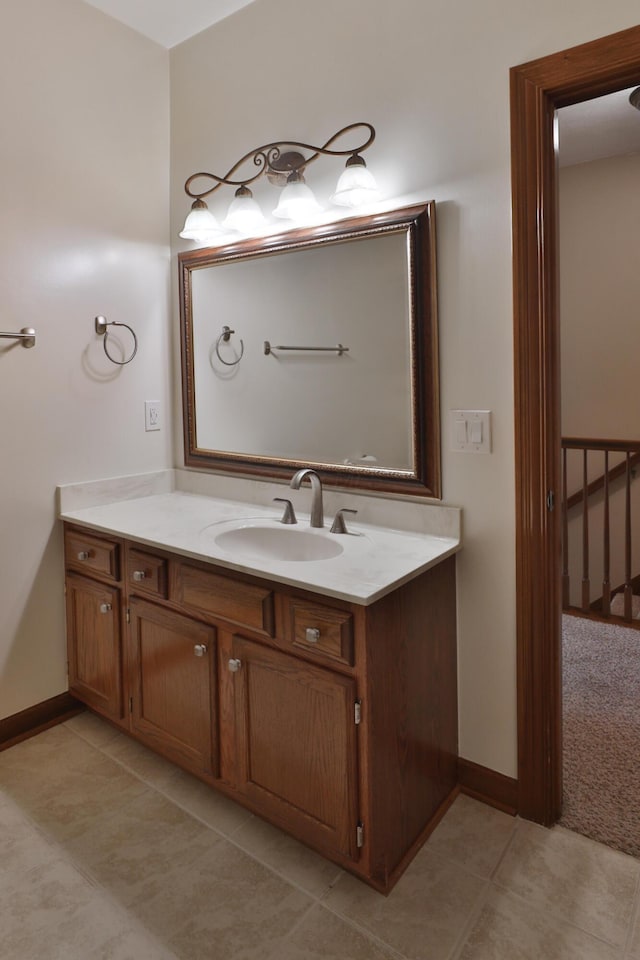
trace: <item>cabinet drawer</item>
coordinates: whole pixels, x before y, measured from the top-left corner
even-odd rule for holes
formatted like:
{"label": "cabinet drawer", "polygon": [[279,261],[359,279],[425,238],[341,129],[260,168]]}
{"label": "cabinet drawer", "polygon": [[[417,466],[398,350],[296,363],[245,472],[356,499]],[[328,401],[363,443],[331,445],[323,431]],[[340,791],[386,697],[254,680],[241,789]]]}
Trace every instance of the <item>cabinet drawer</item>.
{"label": "cabinet drawer", "polygon": [[305,601],[291,600],[289,604],[289,618],[290,640],[293,646],[318,656],[352,666],[354,662],[353,627],[353,615],[347,611]]}
{"label": "cabinet drawer", "polygon": [[83,532],[65,530],[65,559],[68,567],[90,573],[91,571],[102,576],[115,581],[119,580],[119,544],[111,541],[99,539]]}
{"label": "cabinet drawer", "polygon": [[163,599],[167,597],[167,560],[135,549],[129,549],[127,559],[127,579],[131,589],[137,592]]}
{"label": "cabinet drawer", "polygon": [[206,570],[186,564],[179,564],[175,569],[175,578],[172,584],[171,599],[180,604],[232,622],[270,637],[274,636],[274,599],[272,590],[243,582]]}

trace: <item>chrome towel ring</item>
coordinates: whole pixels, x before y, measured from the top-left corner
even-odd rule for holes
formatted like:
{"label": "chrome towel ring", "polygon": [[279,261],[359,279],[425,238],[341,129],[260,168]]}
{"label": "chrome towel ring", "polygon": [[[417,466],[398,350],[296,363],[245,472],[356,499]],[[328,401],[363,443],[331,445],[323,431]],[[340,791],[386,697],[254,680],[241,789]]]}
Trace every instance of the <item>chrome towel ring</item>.
{"label": "chrome towel ring", "polygon": [[[98,315],[95,319],[95,330],[97,334],[104,336],[103,343],[104,351],[109,360],[113,363],[119,365],[126,365],[134,358],[137,352],[138,344],[136,334],[129,325],[115,321],[107,321],[106,317]],[[134,345],[132,353],[128,359],[121,361],[114,358],[109,352],[107,345],[108,331],[107,326],[119,326],[128,329],[132,336]]]}
{"label": "chrome towel ring", "polygon": [[217,356],[221,363],[227,366],[234,366],[238,364],[242,358],[244,351],[243,339],[240,339],[240,353],[234,361],[227,361],[221,356],[219,348],[221,342],[229,342],[231,335],[236,332],[225,325],[224,325],[215,345],[215,351]]}

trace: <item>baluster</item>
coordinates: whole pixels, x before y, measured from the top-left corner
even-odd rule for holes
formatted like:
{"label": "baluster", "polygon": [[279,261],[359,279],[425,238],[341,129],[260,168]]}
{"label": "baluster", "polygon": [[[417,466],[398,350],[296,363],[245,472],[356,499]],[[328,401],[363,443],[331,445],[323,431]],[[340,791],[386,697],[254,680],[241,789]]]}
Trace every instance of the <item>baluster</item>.
{"label": "baluster", "polygon": [[562,601],[563,609],[567,609],[570,604],[569,550],[568,545],[568,510],[567,501],[568,497],[567,484],[567,450],[565,446],[562,451],[563,488],[562,497],[563,562],[562,581]]}
{"label": "baluster", "polygon": [[625,524],[625,575],[624,598],[624,619],[630,621],[632,618],[632,595],[631,572],[631,467],[630,452],[627,450],[626,457]]}
{"label": "baluster", "polygon": [[588,491],[587,468],[587,450],[583,449],[583,487],[582,510],[583,556],[582,591],[582,607],[583,611],[589,611],[590,605],[589,557],[589,538],[588,515]]}
{"label": "baluster", "polygon": [[603,558],[602,609],[603,616],[610,617],[611,595],[610,572],[610,531],[609,508],[609,456],[608,451],[604,450],[604,525]]}

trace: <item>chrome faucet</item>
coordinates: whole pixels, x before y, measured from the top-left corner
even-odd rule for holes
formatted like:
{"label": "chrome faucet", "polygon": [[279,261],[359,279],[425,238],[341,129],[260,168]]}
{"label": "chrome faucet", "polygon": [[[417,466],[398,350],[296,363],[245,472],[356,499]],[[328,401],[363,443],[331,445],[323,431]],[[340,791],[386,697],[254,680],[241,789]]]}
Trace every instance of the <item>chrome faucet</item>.
{"label": "chrome faucet", "polygon": [[295,473],[290,482],[290,487],[295,490],[298,490],[304,478],[308,477],[310,481],[312,493],[312,498],[310,518],[310,527],[323,527],[324,523],[323,512],[322,487],[319,475],[313,470],[309,468],[303,468]]}

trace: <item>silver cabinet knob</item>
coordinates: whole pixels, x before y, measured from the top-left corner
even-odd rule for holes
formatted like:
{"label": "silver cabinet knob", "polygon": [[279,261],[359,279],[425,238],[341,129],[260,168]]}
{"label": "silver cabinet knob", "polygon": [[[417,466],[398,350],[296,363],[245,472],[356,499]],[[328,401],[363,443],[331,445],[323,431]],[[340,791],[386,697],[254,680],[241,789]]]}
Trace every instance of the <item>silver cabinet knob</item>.
{"label": "silver cabinet knob", "polygon": [[194,653],[196,657],[203,657],[207,652],[207,644],[194,644]]}
{"label": "silver cabinet knob", "polygon": [[132,580],[136,582],[140,582],[145,580],[146,576],[145,571],[141,570],[135,570],[132,574]]}
{"label": "silver cabinet knob", "polygon": [[241,665],[241,661],[238,659],[230,659],[228,662],[228,668],[230,672],[239,672]]}
{"label": "silver cabinet knob", "polygon": [[111,612],[112,608],[112,604],[110,603],[103,602],[102,604],[101,602],[99,609],[100,609],[100,613],[105,614]]}
{"label": "silver cabinet knob", "polygon": [[305,631],[305,638],[307,642],[312,643],[317,643],[320,639],[320,630],[317,628],[313,628],[307,627]]}
{"label": "silver cabinet knob", "polygon": [[77,553],[77,559],[80,561],[85,561],[89,559],[91,554],[87,551],[81,551]]}

